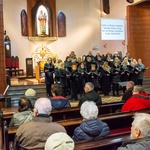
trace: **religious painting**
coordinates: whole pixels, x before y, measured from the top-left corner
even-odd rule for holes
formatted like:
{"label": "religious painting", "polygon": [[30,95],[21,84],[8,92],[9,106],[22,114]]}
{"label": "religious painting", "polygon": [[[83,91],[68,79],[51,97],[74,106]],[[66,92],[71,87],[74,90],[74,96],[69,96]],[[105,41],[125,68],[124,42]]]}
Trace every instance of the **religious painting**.
{"label": "religious painting", "polygon": [[20,14],[21,18],[21,32],[22,36],[28,36],[28,29],[27,18],[27,14],[25,10],[23,9],[21,12],[21,16]]}
{"label": "religious painting", "polygon": [[58,37],[65,37],[66,35],[66,17],[63,12],[60,12],[58,15]]}

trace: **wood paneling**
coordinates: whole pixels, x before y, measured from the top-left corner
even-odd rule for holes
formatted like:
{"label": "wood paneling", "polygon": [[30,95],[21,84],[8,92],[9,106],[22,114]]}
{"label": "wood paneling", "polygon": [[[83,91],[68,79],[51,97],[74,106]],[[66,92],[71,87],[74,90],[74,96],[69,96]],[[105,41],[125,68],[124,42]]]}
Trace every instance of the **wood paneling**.
{"label": "wood paneling", "polygon": [[[5,59],[4,44],[4,35],[3,20],[3,0],[0,0],[0,42],[1,40],[0,45],[0,93],[1,95],[4,91],[6,87],[6,79],[5,64]],[[3,102],[0,102],[0,107],[4,106],[3,105]]]}
{"label": "wood paneling", "polygon": [[[136,58],[136,59],[141,58],[146,67],[150,66],[150,8],[150,1],[146,1],[148,2],[144,2],[137,5],[133,5],[127,6],[127,26],[128,44],[128,52],[130,52],[131,56],[131,57]],[[145,72],[145,76],[150,76],[150,69],[149,69]]]}

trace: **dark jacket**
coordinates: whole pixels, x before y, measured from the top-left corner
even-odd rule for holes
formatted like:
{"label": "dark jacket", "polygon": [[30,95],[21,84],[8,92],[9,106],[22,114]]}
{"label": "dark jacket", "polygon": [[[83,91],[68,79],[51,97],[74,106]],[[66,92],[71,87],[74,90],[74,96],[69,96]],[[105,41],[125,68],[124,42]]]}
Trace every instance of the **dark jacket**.
{"label": "dark jacket", "polygon": [[150,150],[150,137],[143,137],[145,138],[134,139],[123,143],[122,146],[117,149],[118,150]]}
{"label": "dark jacket", "polygon": [[[54,69],[54,65],[52,64],[45,63],[44,67],[45,77],[45,84],[53,84],[54,82],[53,77]],[[45,70],[50,70],[47,72],[45,72]]]}
{"label": "dark jacket", "polygon": [[132,95],[133,88],[129,88],[124,94],[122,98],[122,101],[125,102],[129,99]]}
{"label": "dark jacket", "polygon": [[71,106],[69,102],[65,97],[61,96],[56,96],[52,98],[51,97],[51,102],[53,110],[54,109],[61,109],[65,107],[71,107]]}
{"label": "dark jacket", "polygon": [[86,101],[94,101],[97,105],[101,105],[102,103],[100,95],[93,90],[91,91],[90,91],[81,97],[81,98],[78,105],[79,107]]}
{"label": "dark jacket", "polygon": [[73,140],[75,141],[86,140],[90,140],[96,137],[100,137],[109,135],[110,131],[110,130],[107,124],[98,119],[93,119],[95,120],[87,120],[82,122],[79,127],[77,127],[74,131]]}

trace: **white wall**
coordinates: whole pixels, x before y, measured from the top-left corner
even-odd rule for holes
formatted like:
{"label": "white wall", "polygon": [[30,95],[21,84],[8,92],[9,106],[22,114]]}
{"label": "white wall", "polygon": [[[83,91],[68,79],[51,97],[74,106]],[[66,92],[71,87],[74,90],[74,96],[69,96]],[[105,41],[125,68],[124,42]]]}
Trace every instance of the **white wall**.
{"label": "white wall", "polygon": [[[99,50],[101,54],[105,54],[108,52],[122,51],[124,56],[126,50],[126,45],[122,45],[122,41],[101,41],[100,36],[100,17],[109,18],[117,18],[126,19],[126,5],[130,5],[124,0],[114,0],[110,0],[110,15],[105,15],[99,10],[102,9],[102,0],[56,0],[56,15],[61,11],[66,15],[66,20],[67,36],[65,37],[59,38],[55,41],[31,41],[26,37],[21,36],[21,27],[20,14],[23,9],[27,10],[26,0],[4,0],[4,30],[6,30],[8,36],[10,37],[12,46],[12,56],[19,56],[20,62],[20,68],[25,69],[25,58],[31,57],[37,47],[42,44],[46,46],[50,49],[52,53],[58,54],[58,55],[63,61],[65,58],[73,49],[78,57],[88,53],[88,51],[92,50],[94,56]],[[98,46],[98,50],[94,51],[92,49],[94,46]],[[103,46],[107,43],[107,47]]]}

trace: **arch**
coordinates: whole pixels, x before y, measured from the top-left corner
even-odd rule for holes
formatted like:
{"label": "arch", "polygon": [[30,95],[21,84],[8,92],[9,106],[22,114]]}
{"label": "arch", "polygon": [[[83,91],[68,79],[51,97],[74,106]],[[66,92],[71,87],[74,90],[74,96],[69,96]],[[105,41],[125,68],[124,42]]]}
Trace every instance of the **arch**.
{"label": "arch", "polygon": [[61,11],[58,15],[58,37],[65,37],[66,35],[66,17],[64,13],[62,12]]}
{"label": "arch", "polygon": [[53,37],[53,22],[52,15],[53,17],[52,12],[52,11],[48,1],[46,0],[45,2],[41,1],[38,1],[32,9],[31,11],[32,17],[32,36],[38,36],[38,21],[40,20],[37,20],[39,13],[38,15],[39,10],[42,10],[41,8],[43,8],[43,10],[46,14],[47,16],[46,15],[47,23],[47,27],[48,25],[47,30],[47,34],[43,35],[45,34],[42,35],[45,36]]}
{"label": "arch", "polygon": [[27,18],[27,14],[25,10],[23,9],[21,12],[20,17],[21,15],[21,32],[22,36],[28,36],[28,31]]}
{"label": "arch", "polygon": [[48,16],[48,12],[45,6],[41,5],[41,7],[40,5],[37,11],[36,17],[37,27],[37,32],[38,36],[45,35],[49,35],[48,24],[49,26],[48,22],[49,22],[48,18],[49,20]]}

